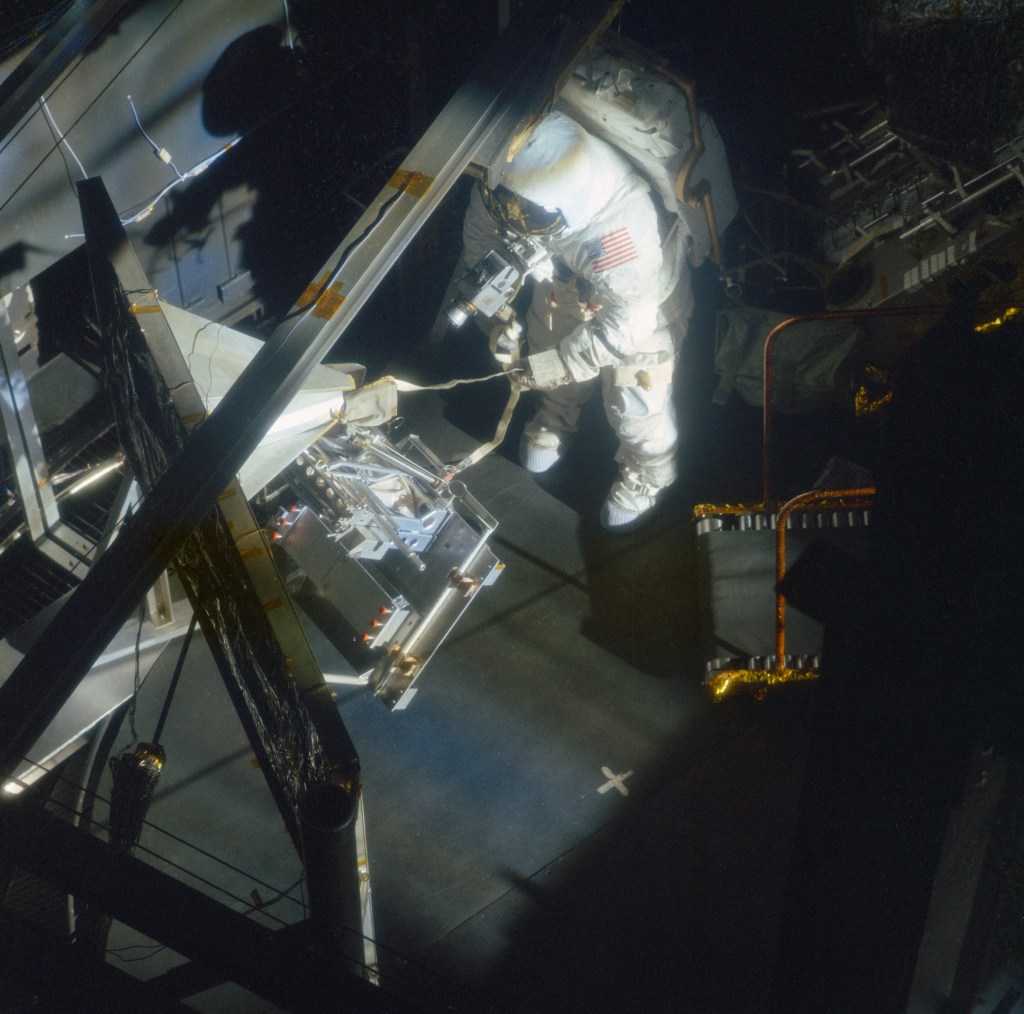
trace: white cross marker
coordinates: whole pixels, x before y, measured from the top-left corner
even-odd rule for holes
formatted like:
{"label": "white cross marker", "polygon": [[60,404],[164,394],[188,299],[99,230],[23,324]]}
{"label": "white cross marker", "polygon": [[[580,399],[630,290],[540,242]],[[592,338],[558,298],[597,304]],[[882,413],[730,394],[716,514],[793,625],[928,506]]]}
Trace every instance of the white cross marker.
{"label": "white cross marker", "polygon": [[629,790],[624,783],[626,778],[630,777],[634,772],[631,770],[619,775],[615,774],[608,766],[602,766],[601,771],[609,780],[598,788],[597,791],[603,794],[615,788],[624,796],[629,795]]}

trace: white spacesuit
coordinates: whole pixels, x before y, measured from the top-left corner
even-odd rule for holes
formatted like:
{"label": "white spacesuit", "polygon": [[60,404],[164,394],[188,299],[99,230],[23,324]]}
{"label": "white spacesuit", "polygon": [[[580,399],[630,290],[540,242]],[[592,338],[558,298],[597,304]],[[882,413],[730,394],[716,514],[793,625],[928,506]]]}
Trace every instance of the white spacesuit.
{"label": "white spacesuit", "polygon": [[464,258],[471,265],[495,245],[497,223],[540,242],[552,256],[556,273],[550,281],[536,281],[526,323],[526,383],[545,391],[540,408],[526,427],[519,455],[526,469],[541,473],[553,465],[576,434],[580,410],[601,375],[606,414],[619,439],[620,477],[611,490],[601,512],[602,525],[613,531],[635,526],[675,477],[677,432],[672,399],[672,378],[676,352],[692,307],[688,270],[681,246],[669,235],[672,222],[662,222],[648,185],[616,149],[591,135],[566,115],[553,111],[538,125],[511,162],[491,170],[487,184],[474,192],[464,225]]}

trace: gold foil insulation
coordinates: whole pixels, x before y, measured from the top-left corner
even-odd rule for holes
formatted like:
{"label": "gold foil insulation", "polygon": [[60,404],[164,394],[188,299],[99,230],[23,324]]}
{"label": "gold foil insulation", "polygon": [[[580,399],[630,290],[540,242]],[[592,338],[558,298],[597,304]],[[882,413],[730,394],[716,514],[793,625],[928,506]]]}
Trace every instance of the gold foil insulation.
{"label": "gold foil insulation", "polygon": [[698,504],[693,507],[692,516],[695,521],[708,517],[721,516],[738,516],[765,512],[767,508],[764,503],[741,503],[739,504]]}
{"label": "gold foil insulation", "polygon": [[853,401],[855,414],[858,418],[874,414],[893,400],[892,378],[889,371],[869,364],[865,364],[862,371],[862,381],[855,391]]}
{"label": "gold foil insulation", "polygon": [[166,758],[165,752],[162,746],[143,742],[136,744],[132,757],[140,767],[160,771],[165,764]]}
{"label": "gold foil insulation", "polygon": [[793,668],[784,667],[777,669],[741,669],[723,670],[707,680],[704,684],[710,692],[714,700],[719,701],[731,693],[741,689],[752,690],[758,699],[763,698],[770,687],[786,684],[807,682],[817,679],[821,672],[816,668]]}
{"label": "gold foil insulation", "polygon": [[[776,640],[775,651],[776,664],[771,669],[725,669],[704,681],[714,700],[720,700],[737,687],[754,688],[756,698],[762,698],[770,687],[786,683],[805,682],[818,678],[818,668],[795,668],[785,666],[785,597],[776,590],[775,599]],[[774,519],[776,558],[775,588],[779,588],[786,571],[786,530],[792,514],[815,509],[868,509],[871,505],[876,491],[872,486],[855,488],[811,490],[798,495],[780,507]],[[695,520],[718,516],[734,516],[755,513],[769,514],[769,510],[764,504],[704,505],[695,506],[693,513]]]}
{"label": "gold foil insulation", "polygon": [[1004,312],[992,320],[975,326],[974,330],[978,333],[984,333],[996,329],[1021,312],[1020,307],[1008,307]]}

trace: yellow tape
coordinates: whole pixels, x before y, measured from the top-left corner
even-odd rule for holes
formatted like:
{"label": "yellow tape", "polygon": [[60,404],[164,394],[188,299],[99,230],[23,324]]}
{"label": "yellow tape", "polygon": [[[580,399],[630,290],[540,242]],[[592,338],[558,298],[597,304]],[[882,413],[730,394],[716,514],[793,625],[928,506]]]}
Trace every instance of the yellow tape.
{"label": "yellow tape", "polygon": [[1004,314],[991,321],[977,325],[974,329],[976,333],[983,333],[997,328],[1003,325],[1010,319],[1020,313],[1020,308],[1015,307],[1011,307],[1006,310]]}
{"label": "yellow tape", "polygon": [[341,283],[337,282],[327,285],[329,275],[324,276],[308,285],[299,298],[296,305],[305,308],[312,303],[312,316],[321,319],[330,319],[337,311],[346,298],[340,293]]}
{"label": "yellow tape", "polygon": [[388,181],[388,185],[396,189],[401,190],[410,195],[419,198],[425,195],[434,182],[434,178],[419,172],[399,169],[392,176]]}
{"label": "yellow tape", "polygon": [[317,300],[311,316],[322,319],[331,319],[346,299],[340,292],[341,282],[335,282],[324,291]]}
{"label": "yellow tape", "polygon": [[303,306],[314,301],[318,296],[321,291],[327,284],[329,276],[325,275],[321,279],[311,282],[302,293],[296,303],[297,306]]}

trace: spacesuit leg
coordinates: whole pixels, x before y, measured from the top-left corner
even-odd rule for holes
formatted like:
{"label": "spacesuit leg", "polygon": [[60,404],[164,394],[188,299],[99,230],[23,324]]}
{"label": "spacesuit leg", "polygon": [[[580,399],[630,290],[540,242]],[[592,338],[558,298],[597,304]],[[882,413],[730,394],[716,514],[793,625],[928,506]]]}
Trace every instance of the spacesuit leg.
{"label": "spacesuit leg", "polygon": [[[521,462],[531,472],[543,472],[555,464],[578,429],[578,421],[582,407],[592,394],[596,384],[596,379],[580,383],[571,383],[543,393],[540,404],[532,420],[526,425],[520,449]],[[526,333],[530,354],[542,352],[554,347],[584,319],[574,283],[571,279],[567,282],[552,281],[535,283],[531,304],[527,314]]]}
{"label": "spacesuit leg", "polygon": [[620,442],[616,458],[620,468],[620,478],[612,487],[602,511],[602,523],[611,530],[622,530],[630,526],[655,504],[656,497],[676,479],[677,426],[673,398],[672,375],[675,361],[670,339],[661,352],[629,357],[618,366],[604,369],[604,403],[607,417]]}

